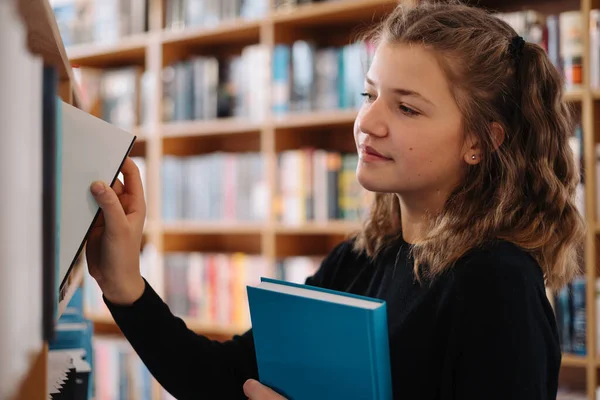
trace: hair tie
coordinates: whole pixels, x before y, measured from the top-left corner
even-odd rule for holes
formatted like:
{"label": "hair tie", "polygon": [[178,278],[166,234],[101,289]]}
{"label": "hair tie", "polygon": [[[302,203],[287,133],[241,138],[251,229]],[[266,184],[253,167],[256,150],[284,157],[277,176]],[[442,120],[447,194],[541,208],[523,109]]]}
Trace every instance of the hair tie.
{"label": "hair tie", "polygon": [[521,36],[517,35],[512,38],[510,43],[509,46],[509,53],[516,63],[518,63],[522,57],[523,51],[525,45],[525,41]]}

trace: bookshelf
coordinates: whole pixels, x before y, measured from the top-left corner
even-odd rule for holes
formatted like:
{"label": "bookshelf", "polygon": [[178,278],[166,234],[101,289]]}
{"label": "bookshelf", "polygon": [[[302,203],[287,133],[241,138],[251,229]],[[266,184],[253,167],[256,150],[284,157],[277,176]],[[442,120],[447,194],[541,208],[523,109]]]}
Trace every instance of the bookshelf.
{"label": "bookshelf", "polygon": [[[73,74],[56,22],[52,9],[47,0],[12,0],[3,11],[10,10],[14,7],[16,15],[23,27],[27,40],[26,46],[30,53],[39,56],[45,65],[51,65],[57,68],[59,81],[56,94],[65,102],[77,106],[81,106],[81,95],[75,82]],[[47,398],[48,354],[48,344],[42,339],[41,332],[34,334],[39,336],[41,340],[35,352],[28,355],[29,362],[22,375],[15,381],[16,385],[12,400],[39,400]],[[63,301],[58,304],[58,317],[62,314],[66,305],[73,294],[74,289],[82,283],[84,270],[79,266],[75,266],[76,270],[72,276],[68,290]],[[39,308],[43,300],[41,291],[39,294],[31,293],[31,302],[39,300]],[[13,360],[20,360],[21,354],[6,355]],[[4,307],[23,307],[23,304],[9,304]],[[19,308],[19,313],[27,313],[31,310],[23,310]],[[26,93],[14,93],[16,97]],[[30,303],[33,308],[34,303]]]}
{"label": "bookshelf", "polygon": [[[338,46],[348,43],[358,31],[392,10],[397,0],[343,0],[306,4],[275,10],[275,0],[269,0],[269,12],[261,19],[234,18],[208,28],[194,27],[179,29],[166,29],[167,0],[148,0],[148,31],[124,38],[112,44],[80,44],[68,47],[66,53],[71,63],[84,67],[101,68],[134,65],[143,67],[150,81],[148,119],[133,130],[142,137],[133,153],[146,159],[148,218],[145,230],[145,241],[156,247],[161,254],[173,251],[232,252],[241,251],[263,256],[270,264],[283,257],[325,254],[347,234],[361,228],[358,222],[333,221],[286,224],[279,221],[276,213],[277,157],[280,152],[309,146],[352,152],[354,144],[349,139],[356,109],[349,109],[290,113],[278,116],[269,110],[262,119],[228,116],[219,119],[164,122],[161,117],[164,110],[161,74],[164,67],[196,54],[221,56],[241,52],[246,45],[260,44],[271,50],[279,43],[289,44],[298,39],[316,39],[320,44]],[[269,190],[267,215],[263,221],[203,221],[164,220],[162,213],[165,200],[161,175],[165,155],[180,156],[206,154],[214,151],[257,152],[264,157],[266,186]],[[596,387],[600,385],[600,358],[597,354],[596,281],[598,274],[597,240],[600,233],[600,223],[596,221],[596,163],[595,144],[600,141],[600,131],[596,122],[600,117],[600,88],[591,88],[590,36],[584,33],[583,84],[581,89],[567,91],[565,97],[581,117],[584,138],[585,208],[588,224],[585,249],[587,356],[564,354],[562,381],[573,384],[586,393],[589,399],[596,399]],[[515,0],[507,2],[480,0],[476,4],[504,12],[529,9],[555,14],[568,10],[581,10],[584,22],[583,33],[588,32],[590,11],[600,7],[599,0]],[[196,332],[222,339],[243,331],[243,327],[223,326],[188,320]],[[118,329],[110,318],[91,314],[99,333],[117,333]],[[270,101],[272,83],[269,78],[266,103]]]}

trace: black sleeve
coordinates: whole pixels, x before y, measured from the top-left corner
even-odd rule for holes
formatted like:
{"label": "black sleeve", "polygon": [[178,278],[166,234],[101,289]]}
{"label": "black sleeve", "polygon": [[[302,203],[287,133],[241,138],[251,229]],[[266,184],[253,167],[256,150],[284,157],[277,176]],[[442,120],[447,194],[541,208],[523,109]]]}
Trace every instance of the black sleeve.
{"label": "black sleeve", "polygon": [[213,341],[188,329],[183,320],[173,315],[168,307],[147,282],[144,293],[134,304],[127,306],[115,305],[104,299],[115,321],[151,373],[166,390],[179,400],[192,399],[245,399],[242,388],[244,382],[250,378],[257,378],[257,368],[255,359],[254,346],[251,330],[224,342]]}
{"label": "black sleeve", "polygon": [[[188,329],[183,320],[173,315],[168,307],[147,282],[144,293],[134,304],[126,306],[115,305],[104,299],[116,323],[156,380],[170,393],[179,400],[192,399],[246,399],[242,388],[245,381],[250,378],[258,379],[258,375],[252,330],[224,342],[213,341]],[[344,244],[340,244],[325,258],[317,272],[306,280],[306,284],[325,287],[337,268],[342,257],[348,247]]]}
{"label": "black sleeve", "polygon": [[547,400],[556,398],[561,355],[553,312],[547,299],[542,275],[538,267],[531,262],[527,263],[498,261],[492,257],[480,257],[462,272],[457,273],[455,318],[456,324],[454,333],[455,371],[454,398],[464,400],[478,400],[484,398],[488,400]]}

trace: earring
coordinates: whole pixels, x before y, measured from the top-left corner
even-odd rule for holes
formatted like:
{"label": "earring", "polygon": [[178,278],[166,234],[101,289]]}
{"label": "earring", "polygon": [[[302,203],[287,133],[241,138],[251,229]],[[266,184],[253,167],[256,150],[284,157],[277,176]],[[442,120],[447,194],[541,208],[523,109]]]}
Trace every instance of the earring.
{"label": "earring", "polygon": [[474,153],[471,158],[473,159],[471,160],[475,160],[476,159],[476,155]]}

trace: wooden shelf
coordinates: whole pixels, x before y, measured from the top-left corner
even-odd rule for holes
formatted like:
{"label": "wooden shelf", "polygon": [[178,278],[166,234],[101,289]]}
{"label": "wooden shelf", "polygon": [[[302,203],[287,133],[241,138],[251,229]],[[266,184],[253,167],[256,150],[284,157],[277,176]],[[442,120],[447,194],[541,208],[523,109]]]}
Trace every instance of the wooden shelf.
{"label": "wooden shelf", "polygon": [[588,364],[588,359],[586,356],[582,356],[565,353],[563,353],[562,358],[562,365],[566,366],[579,367],[586,367]]}
{"label": "wooden shelf", "polygon": [[594,100],[600,100],[600,89],[592,89],[591,93]]}
{"label": "wooden shelf", "polygon": [[352,125],[357,115],[358,110],[351,109],[347,110],[337,110],[302,113],[291,113],[274,117],[274,125],[276,129],[295,129],[313,127],[322,127],[346,125]]}
{"label": "wooden shelf", "polygon": [[564,97],[567,102],[581,102],[583,98],[583,90],[577,89],[579,90],[570,90],[565,92]]}
{"label": "wooden shelf", "polygon": [[102,68],[132,64],[141,65],[145,63],[146,48],[149,42],[149,37],[147,33],[121,38],[118,42],[112,43],[93,43],[74,45],[67,48],[67,53],[73,65]]}
{"label": "wooden shelf", "polygon": [[371,21],[395,8],[397,2],[390,0],[346,0],[342,1],[335,1],[320,3],[311,3],[279,10],[272,13],[270,17],[275,25],[296,26],[306,26],[326,24],[349,23],[360,21],[365,19]]}
{"label": "wooden shelf", "polygon": [[210,28],[198,27],[200,28],[188,28],[181,30],[163,30],[161,33],[161,42],[166,46],[196,46],[221,44],[230,43],[258,43],[259,41],[261,23],[255,20],[235,19],[236,20],[225,21],[217,26]]}
{"label": "wooden shelf", "polygon": [[[271,229],[267,223],[239,222],[229,222],[211,221],[203,222],[181,221],[179,222],[163,222],[158,228],[165,234],[185,235],[188,234],[198,235],[231,234],[260,234]],[[309,235],[346,234],[358,230],[361,226],[360,222],[346,221],[328,221],[326,222],[309,222],[296,225],[281,224],[279,223],[275,225],[273,230],[278,234],[304,234]],[[149,226],[145,229],[152,229]]]}
{"label": "wooden shelf", "polygon": [[[191,318],[183,318],[188,328],[198,334],[206,336],[210,339],[215,340],[223,341],[231,338],[232,336],[243,333],[248,329],[248,327],[234,326],[226,326],[215,324],[207,323]],[[110,335],[123,334],[111,315],[86,314],[86,318],[92,321],[94,325],[94,330],[95,334],[106,335]]]}
{"label": "wooden shelf", "polygon": [[[41,56],[47,65],[55,65],[58,69],[59,80],[69,86],[68,90],[73,97],[73,104],[77,106],[81,104],[81,96],[72,72],[71,65],[66,53],[53,11],[47,0],[18,0],[18,6],[24,22],[27,33],[28,45],[32,53],[35,53]],[[62,99],[68,102],[68,99]]]}
{"label": "wooden shelf", "polygon": [[359,222],[341,221],[329,221],[325,222],[309,222],[299,225],[295,225],[277,224],[274,231],[278,234],[309,235],[343,235],[351,233],[360,229],[361,225]]}
{"label": "wooden shelf", "polygon": [[266,223],[239,222],[215,221],[199,222],[185,221],[179,222],[163,222],[160,228],[164,234],[179,235],[233,235],[237,234],[248,235],[260,235],[266,226]]}
{"label": "wooden shelf", "polygon": [[160,129],[162,136],[166,138],[179,138],[222,135],[236,133],[260,132],[261,128],[260,122],[239,118],[231,117],[233,118],[224,118],[213,120],[208,120],[173,122],[163,124]]}

